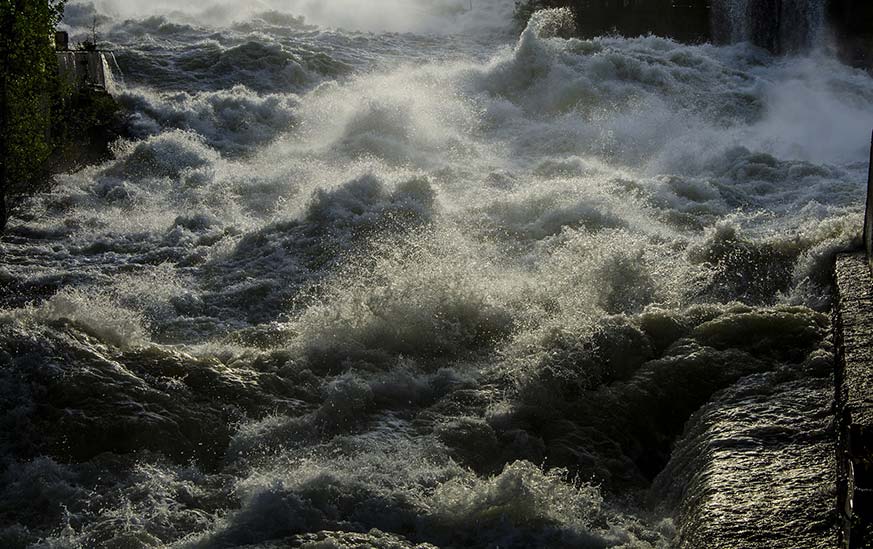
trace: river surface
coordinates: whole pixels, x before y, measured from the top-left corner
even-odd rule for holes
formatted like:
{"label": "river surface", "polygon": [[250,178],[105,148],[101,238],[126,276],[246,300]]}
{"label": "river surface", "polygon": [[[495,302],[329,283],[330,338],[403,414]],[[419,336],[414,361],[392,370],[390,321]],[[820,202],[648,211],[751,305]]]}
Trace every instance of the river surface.
{"label": "river surface", "polygon": [[833,540],[831,263],[834,253],[859,243],[873,102],[873,78],[832,58],[825,37],[808,53],[777,58],[750,45],[684,45],[659,37],[564,39],[565,14],[540,12],[522,33],[513,26],[511,0],[446,1],[106,2],[68,4],[66,22],[76,41],[85,39],[93,22],[116,57],[113,91],[126,111],[132,138],[115,143],[110,161],[58,176],[53,189],[22,204],[0,244],[0,546],[55,548],[309,548],[830,547]]}

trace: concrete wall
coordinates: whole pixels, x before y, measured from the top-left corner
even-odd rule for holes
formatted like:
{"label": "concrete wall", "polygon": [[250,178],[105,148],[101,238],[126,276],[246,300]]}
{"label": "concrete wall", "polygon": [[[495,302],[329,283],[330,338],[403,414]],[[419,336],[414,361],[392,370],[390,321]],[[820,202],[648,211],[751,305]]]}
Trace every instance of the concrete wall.
{"label": "concrete wall", "polygon": [[836,367],[835,371],[838,438],[838,505],[843,527],[843,547],[851,549],[873,546],[873,137],[871,147],[863,238],[865,253],[843,254],[837,257],[835,268],[836,297],[833,316],[834,338],[836,349]]}
{"label": "concrete wall", "polygon": [[834,311],[834,332],[837,355],[836,374],[836,404],[838,435],[838,507],[843,527],[843,547],[855,549],[873,546],[873,290],[873,278],[863,253],[838,255],[835,268],[836,288],[836,301]]}
{"label": "concrete wall", "polygon": [[108,79],[106,61],[104,53],[99,51],[57,51],[57,56],[60,76],[78,91],[87,88],[107,89]]}

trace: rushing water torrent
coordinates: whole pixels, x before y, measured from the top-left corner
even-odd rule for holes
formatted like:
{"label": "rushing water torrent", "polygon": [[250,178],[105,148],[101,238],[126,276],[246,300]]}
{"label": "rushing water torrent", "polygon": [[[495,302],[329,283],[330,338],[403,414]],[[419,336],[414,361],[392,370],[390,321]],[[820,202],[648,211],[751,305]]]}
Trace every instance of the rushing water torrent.
{"label": "rushing water torrent", "polygon": [[135,138],[115,144],[111,161],[59,176],[52,192],[35,196],[18,211],[0,245],[0,547],[76,547],[812,547],[825,544],[831,518],[830,259],[859,240],[867,139],[873,116],[873,79],[818,50],[778,59],[748,44],[691,46],[656,37],[579,40],[554,37],[562,12],[539,13],[519,38],[512,30],[510,0],[477,1],[470,12],[452,3],[376,2],[390,16],[350,15],[353,2],[295,2],[289,11],[269,11],[269,1],[234,11],[218,3],[160,16],[117,2],[68,5],[66,23],[80,33],[96,16],[125,76],[117,91]]}
{"label": "rushing water torrent", "polygon": [[713,0],[712,5],[713,33],[716,40],[723,43],[751,42],[772,51],[797,53],[808,50],[821,40],[825,31],[825,18],[826,2],[819,0]]}

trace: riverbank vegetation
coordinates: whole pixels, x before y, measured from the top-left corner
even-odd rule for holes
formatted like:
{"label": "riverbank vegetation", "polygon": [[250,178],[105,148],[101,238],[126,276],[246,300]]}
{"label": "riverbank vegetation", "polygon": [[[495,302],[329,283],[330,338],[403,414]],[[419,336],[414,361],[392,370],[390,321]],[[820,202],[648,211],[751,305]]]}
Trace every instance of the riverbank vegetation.
{"label": "riverbank vegetation", "polygon": [[5,226],[8,213],[7,205],[18,198],[46,188],[52,174],[98,160],[107,152],[109,143],[120,134],[119,106],[103,87],[77,86],[59,73],[54,36],[64,12],[64,0],[0,0],[0,151],[0,230]]}
{"label": "riverbank vegetation", "polygon": [[[63,14],[63,2],[55,0],[0,0],[0,111],[0,197],[19,192],[36,184],[44,175],[45,166],[52,151],[51,139],[52,103],[59,96],[60,88],[53,45],[50,39]],[[0,229],[5,225],[6,217],[5,199],[0,198]]]}

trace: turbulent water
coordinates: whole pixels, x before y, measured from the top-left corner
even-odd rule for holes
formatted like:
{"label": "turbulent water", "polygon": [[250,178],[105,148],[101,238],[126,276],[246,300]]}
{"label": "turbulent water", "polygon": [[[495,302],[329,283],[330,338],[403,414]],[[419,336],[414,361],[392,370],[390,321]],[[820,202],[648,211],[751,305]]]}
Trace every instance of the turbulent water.
{"label": "turbulent water", "polygon": [[822,48],[780,59],[750,45],[684,45],[659,37],[563,39],[561,12],[539,13],[521,35],[513,28],[510,0],[463,2],[299,2],[245,5],[139,6],[113,2],[67,5],[66,23],[80,40],[95,19],[117,57],[114,91],[126,111],[131,137],[115,144],[110,161],[58,176],[53,190],[23,203],[0,243],[0,547],[383,547],[816,547],[832,543],[833,451],[831,424],[830,262],[835,252],[856,245],[861,225],[866,151],[873,114],[873,78],[839,63]]}
{"label": "turbulent water", "polygon": [[803,51],[818,45],[826,29],[825,20],[826,2],[822,0],[712,0],[713,35],[717,41],[731,43],[747,41],[774,51],[793,52]]}

